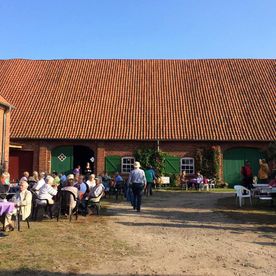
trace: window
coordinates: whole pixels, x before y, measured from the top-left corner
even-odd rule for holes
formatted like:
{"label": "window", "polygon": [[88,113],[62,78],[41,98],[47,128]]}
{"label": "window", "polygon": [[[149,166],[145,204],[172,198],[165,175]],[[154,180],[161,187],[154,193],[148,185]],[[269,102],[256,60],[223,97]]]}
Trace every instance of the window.
{"label": "window", "polygon": [[129,173],[132,169],[133,171],[134,167],[133,164],[134,166],[135,158],[133,157],[123,157],[121,161],[121,172],[124,173]]}
{"label": "window", "polygon": [[193,174],[194,172],[194,158],[186,157],[181,159],[181,171],[185,171],[188,174]]}

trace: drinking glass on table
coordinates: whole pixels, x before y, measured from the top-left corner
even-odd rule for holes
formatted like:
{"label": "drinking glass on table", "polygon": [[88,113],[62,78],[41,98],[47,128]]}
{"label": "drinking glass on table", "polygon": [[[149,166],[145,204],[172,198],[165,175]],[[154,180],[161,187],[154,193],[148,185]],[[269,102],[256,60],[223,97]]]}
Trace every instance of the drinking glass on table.
{"label": "drinking glass on table", "polygon": [[14,202],[16,208],[17,206],[17,209],[20,205],[20,199],[18,198],[16,198]]}

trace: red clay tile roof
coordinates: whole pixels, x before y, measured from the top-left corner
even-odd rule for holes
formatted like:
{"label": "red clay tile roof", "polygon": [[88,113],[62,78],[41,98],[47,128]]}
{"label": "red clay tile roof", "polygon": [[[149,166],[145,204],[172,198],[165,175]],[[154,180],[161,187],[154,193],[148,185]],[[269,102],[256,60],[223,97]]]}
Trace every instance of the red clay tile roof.
{"label": "red clay tile roof", "polygon": [[87,139],[184,140],[252,141],[270,141],[276,139],[275,104],[275,59],[258,60],[252,59],[180,60],[29,60],[14,59],[16,60],[0,60],[0,94],[17,107],[12,113],[11,138]]}
{"label": "red clay tile roof", "polygon": [[5,105],[3,106],[8,107],[15,108],[8,102],[7,101],[7,100],[0,95],[0,105]]}

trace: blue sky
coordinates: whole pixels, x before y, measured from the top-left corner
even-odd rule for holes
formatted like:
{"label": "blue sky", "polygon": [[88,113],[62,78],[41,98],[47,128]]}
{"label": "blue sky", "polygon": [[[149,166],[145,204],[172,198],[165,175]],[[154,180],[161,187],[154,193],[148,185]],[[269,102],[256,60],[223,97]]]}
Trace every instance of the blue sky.
{"label": "blue sky", "polygon": [[173,59],[215,58],[275,58],[276,44],[276,0],[270,0],[44,0],[0,0],[0,59],[17,58],[45,59],[82,58],[96,58]]}

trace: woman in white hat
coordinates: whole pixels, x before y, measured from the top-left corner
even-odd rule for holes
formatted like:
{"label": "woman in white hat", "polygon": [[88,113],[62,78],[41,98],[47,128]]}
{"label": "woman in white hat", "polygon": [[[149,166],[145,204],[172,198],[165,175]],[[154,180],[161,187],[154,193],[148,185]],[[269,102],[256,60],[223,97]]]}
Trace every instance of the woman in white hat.
{"label": "woman in white hat", "polygon": [[135,162],[134,165],[134,170],[131,171],[128,180],[128,184],[131,185],[132,185],[133,195],[133,209],[136,209],[138,213],[139,211],[140,213],[141,205],[142,195],[147,183],[146,184],[146,179],[144,171],[141,169],[140,168],[141,166],[139,162]]}

